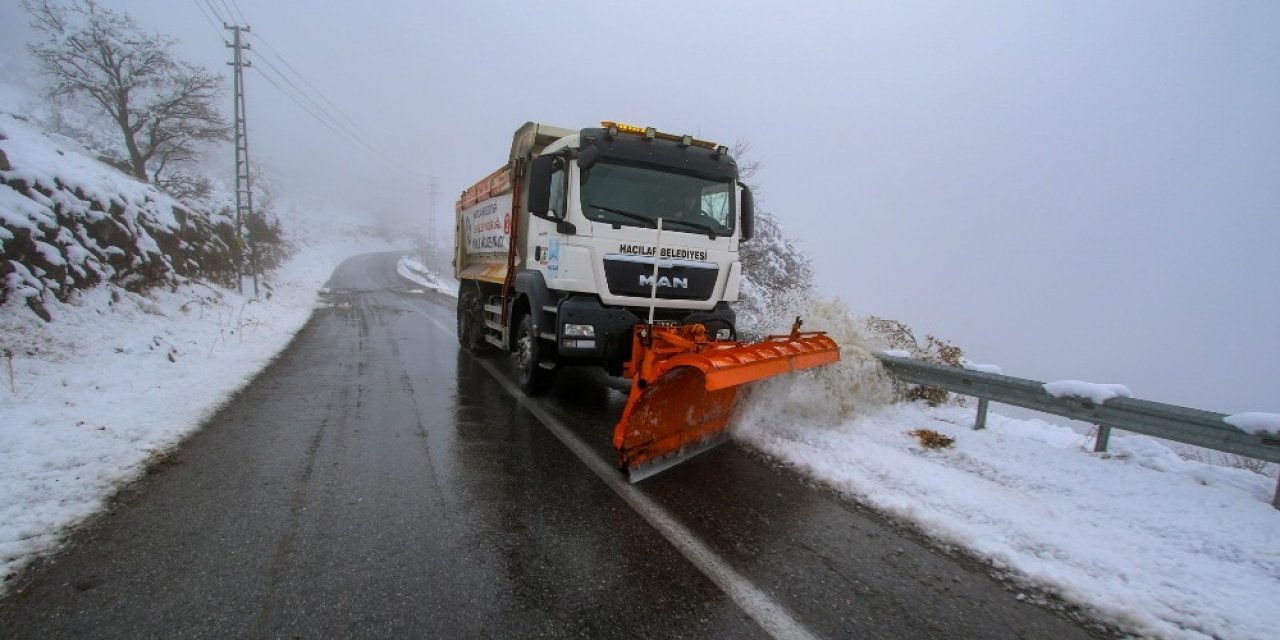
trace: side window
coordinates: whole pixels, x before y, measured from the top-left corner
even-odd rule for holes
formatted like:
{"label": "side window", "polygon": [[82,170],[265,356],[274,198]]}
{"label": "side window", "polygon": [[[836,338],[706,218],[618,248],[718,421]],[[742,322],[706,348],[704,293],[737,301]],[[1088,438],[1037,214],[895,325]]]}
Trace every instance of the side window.
{"label": "side window", "polygon": [[729,200],[728,193],[722,186],[704,191],[701,204],[701,209],[723,226],[727,226],[732,212],[729,206]]}
{"label": "side window", "polygon": [[566,216],[566,171],[563,167],[553,172],[551,179],[548,216],[563,220]]}

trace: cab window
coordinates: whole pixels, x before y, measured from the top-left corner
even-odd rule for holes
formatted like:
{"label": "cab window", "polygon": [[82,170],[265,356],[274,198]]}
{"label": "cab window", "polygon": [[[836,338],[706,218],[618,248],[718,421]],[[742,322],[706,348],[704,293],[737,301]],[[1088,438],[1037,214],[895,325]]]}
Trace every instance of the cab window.
{"label": "cab window", "polygon": [[552,173],[551,179],[548,216],[557,219],[564,219],[566,216],[566,171],[563,167]]}

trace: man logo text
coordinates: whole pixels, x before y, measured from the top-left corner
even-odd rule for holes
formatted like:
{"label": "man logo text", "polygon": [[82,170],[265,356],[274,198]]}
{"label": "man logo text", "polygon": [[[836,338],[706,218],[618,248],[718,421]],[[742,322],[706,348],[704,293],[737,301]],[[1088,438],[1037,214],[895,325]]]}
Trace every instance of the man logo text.
{"label": "man logo text", "polygon": [[[688,277],[677,277],[659,276],[657,282],[657,287],[688,289]],[[639,279],[640,286],[647,287],[652,287],[654,282],[653,277],[649,275],[640,274]]]}

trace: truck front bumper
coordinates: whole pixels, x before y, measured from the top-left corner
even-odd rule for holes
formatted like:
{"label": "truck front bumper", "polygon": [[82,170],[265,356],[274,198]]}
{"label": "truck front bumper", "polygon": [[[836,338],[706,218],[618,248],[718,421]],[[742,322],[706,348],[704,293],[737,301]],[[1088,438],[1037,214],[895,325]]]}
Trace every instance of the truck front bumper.
{"label": "truck front bumper", "polygon": [[[644,322],[638,310],[605,306],[595,296],[572,296],[562,300],[559,304],[556,322],[557,349],[562,358],[600,361],[610,370],[620,369],[622,363],[630,358],[632,334],[635,326]],[[662,321],[684,324],[704,324],[712,336],[723,337],[727,329],[729,339],[736,336],[736,315],[728,304],[721,302],[709,311],[689,311],[661,310],[659,317]],[[591,336],[581,327],[591,327]],[[574,325],[567,331],[567,325]]]}

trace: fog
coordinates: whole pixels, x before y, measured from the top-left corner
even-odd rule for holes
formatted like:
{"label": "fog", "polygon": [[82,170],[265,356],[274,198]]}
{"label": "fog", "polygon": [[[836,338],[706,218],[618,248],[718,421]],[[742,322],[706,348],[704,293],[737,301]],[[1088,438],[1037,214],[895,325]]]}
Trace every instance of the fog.
{"label": "fog", "polygon": [[[144,27],[177,37],[185,59],[222,70],[231,56],[212,12],[244,17],[256,55],[312,84],[361,141],[321,125],[268,81],[260,61],[246,75],[251,152],[271,173],[282,194],[297,202],[363,209],[427,224],[429,175],[438,177],[441,229],[451,228],[452,199],[465,187],[503,163],[514,128],[529,120],[577,129],[611,118],[724,142],[749,141],[760,161],[761,200],[813,259],[823,294],[841,297],[856,314],[896,318],[962,346],[973,360],[998,364],[1011,376],[1126,384],[1138,397],[1221,411],[1280,411],[1280,342],[1274,331],[1280,308],[1280,4],[1261,2],[1118,2],[832,3],[821,5],[744,2],[343,3],[131,0],[101,3],[132,14]],[[24,15],[12,0],[0,8],[4,77],[20,76],[27,60],[17,43],[30,36]]]}

